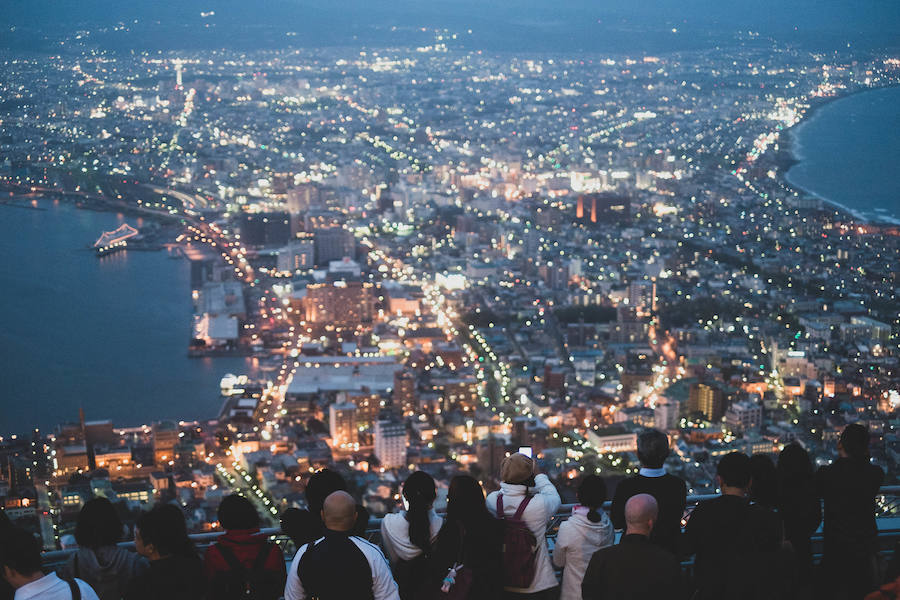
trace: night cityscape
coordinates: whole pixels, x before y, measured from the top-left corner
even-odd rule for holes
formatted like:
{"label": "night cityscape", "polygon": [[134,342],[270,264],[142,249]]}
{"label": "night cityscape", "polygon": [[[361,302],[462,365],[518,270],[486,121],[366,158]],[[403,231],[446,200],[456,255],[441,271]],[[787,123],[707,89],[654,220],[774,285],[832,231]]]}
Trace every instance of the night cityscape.
{"label": "night cityscape", "polygon": [[[220,532],[220,503],[235,492],[249,499],[289,562],[298,546],[277,532],[287,509],[309,509],[305,491],[312,475],[323,468],[338,472],[374,521],[403,507],[403,481],[425,471],[436,482],[435,510],[443,514],[454,475],[472,475],[487,493],[501,488],[501,464],[519,451],[529,454],[559,493],[564,512],[547,528],[550,546],[585,476],[600,475],[612,499],[618,483],[642,472],[637,439],[649,427],[669,435],[665,472],[684,480],[688,498],[723,494],[716,464],[730,452],[777,457],[791,443],[807,450],[814,470],[836,462],[844,428],[855,423],[868,430],[870,461],[885,473],[875,503],[880,529],[895,528],[900,467],[900,195],[896,173],[883,175],[893,204],[834,202],[788,177],[814,150],[798,136],[841,102],[881,97],[899,122],[900,43],[817,49],[753,31],[727,30],[709,47],[605,52],[479,49],[471,29],[456,25],[419,27],[393,34],[394,44],[300,44],[124,50],[102,40],[129,39],[134,22],[74,27],[45,35],[41,49],[0,48],[0,219],[94,218],[73,251],[90,268],[142,277],[137,260],[157,261],[160,274],[185,269],[175,294],[186,310],[161,317],[180,342],[178,357],[207,369],[202,394],[154,393],[154,381],[182,377],[157,367],[139,332],[94,332],[110,352],[143,366],[127,385],[97,363],[109,405],[75,393],[45,409],[40,370],[27,381],[29,393],[0,395],[0,507],[13,523],[40,537],[46,565],[61,564],[73,545],[78,512],[93,497],[109,498],[129,532],[143,511],[168,502],[181,506],[191,535]],[[7,378],[29,359],[11,317],[0,314]],[[37,341],[52,350],[58,338],[79,337],[62,325]],[[13,300],[11,263],[1,283]],[[61,294],[80,296],[77,275]],[[217,22],[212,9],[199,18],[204,27]],[[23,406],[41,418],[12,417]],[[153,305],[152,291],[137,301]]]}

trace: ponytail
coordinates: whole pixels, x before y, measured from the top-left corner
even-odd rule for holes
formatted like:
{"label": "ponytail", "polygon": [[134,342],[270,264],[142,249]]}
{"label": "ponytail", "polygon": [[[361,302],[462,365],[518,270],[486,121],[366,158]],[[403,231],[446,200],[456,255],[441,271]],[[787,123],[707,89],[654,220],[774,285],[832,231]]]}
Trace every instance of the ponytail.
{"label": "ponytail", "polygon": [[406,518],[409,524],[409,533],[410,541],[427,555],[431,553],[431,525],[429,513],[436,497],[435,483],[432,477],[423,471],[416,471],[404,482],[403,494],[408,503]]}
{"label": "ponytail", "polygon": [[591,507],[587,515],[588,520],[593,523],[597,523],[602,520],[602,516],[596,507]]}

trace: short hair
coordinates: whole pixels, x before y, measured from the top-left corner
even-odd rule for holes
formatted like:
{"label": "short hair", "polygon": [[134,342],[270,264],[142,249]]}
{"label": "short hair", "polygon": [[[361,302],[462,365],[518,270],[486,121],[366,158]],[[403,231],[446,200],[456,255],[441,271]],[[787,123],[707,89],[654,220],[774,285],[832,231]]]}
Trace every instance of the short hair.
{"label": "short hair", "polygon": [[868,429],[858,423],[854,423],[846,426],[842,432],[840,438],[840,443],[847,455],[851,458],[869,458],[869,449],[870,435]]}
{"label": "short hair", "polygon": [[662,467],[669,454],[669,440],[667,434],[655,429],[649,428],[642,431],[637,438],[637,454],[641,464],[648,468],[652,468],[657,469]]}
{"label": "short hair", "polygon": [[42,566],[41,555],[42,545],[33,534],[18,527],[14,527],[4,533],[3,542],[0,546],[0,566],[5,566],[22,575],[29,575],[41,571]]}
{"label": "short hair", "polygon": [[337,472],[326,468],[316,472],[310,478],[305,489],[305,494],[309,510],[317,515],[323,508],[325,499],[332,493],[336,491],[347,491],[346,483],[341,475]]}
{"label": "short hair", "polygon": [[153,544],[159,554],[165,556],[170,554],[184,558],[196,558],[196,550],[188,535],[184,516],[180,508],[171,504],[161,504],[154,507],[149,511],[142,513],[138,519],[136,525],[145,544]]}
{"label": "short hair", "polygon": [[749,485],[752,477],[752,470],[750,457],[743,453],[735,451],[728,454],[721,458],[717,466],[717,473],[722,480],[722,484],[726,486],[742,488],[746,489]]}
{"label": "short hair", "polygon": [[78,515],[74,534],[77,544],[81,547],[94,549],[106,546],[111,546],[120,541],[122,533],[122,523],[114,506],[106,497],[98,497],[90,500],[85,503]]}
{"label": "short hair", "polygon": [[233,494],[223,499],[218,508],[217,513],[218,520],[223,528],[227,530],[242,530],[259,528],[260,522],[259,516],[253,504],[246,498],[237,494]]}

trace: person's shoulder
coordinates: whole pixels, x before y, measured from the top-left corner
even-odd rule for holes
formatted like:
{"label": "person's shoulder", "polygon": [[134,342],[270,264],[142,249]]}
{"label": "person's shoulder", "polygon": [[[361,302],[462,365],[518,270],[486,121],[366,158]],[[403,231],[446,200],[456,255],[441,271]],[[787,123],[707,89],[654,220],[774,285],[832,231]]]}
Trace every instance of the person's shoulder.
{"label": "person's shoulder", "polygon": [[670,473],[666,473],[662,478],[665,484],[677,489],[686,490],[686,484],[685,480],[678,476]]}
{"label": "person's shoulder", "polygon": [[74,578],[74,581],[77,585],[81,593],[82,600],[99,600],[98,596],[91,586],[86,582],[78,578]]}

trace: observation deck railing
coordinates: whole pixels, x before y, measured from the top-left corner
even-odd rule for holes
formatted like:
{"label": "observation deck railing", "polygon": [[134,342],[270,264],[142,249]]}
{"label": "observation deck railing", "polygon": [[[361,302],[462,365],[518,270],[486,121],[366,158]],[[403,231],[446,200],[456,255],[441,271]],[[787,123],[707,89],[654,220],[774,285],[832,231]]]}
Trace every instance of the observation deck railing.
{"label": "observation deck railing", "polygon": [[[885,556],[892,555],[895,542],[900,541],[900,486],[883,486],[876,498],[876,521],[878,528],[878,538],[879,552]],[[571,515],[574,504],[563,504],[552,518],[547,528],[547,538],[552,550],[557,536],[560,524]],[[290,562],[296,549],[290,539],[277,528],[265,528],[260,531],[281,547],[285,554],[286,561]],[[43,553],[43,561],[45,569],[51,570],[61,566],[76,549],[70,548],[64,550],[50,551]],[[191,534],[190,538],[201,553],[215,541],[223,532]],[[365,537],[373,543],[381,545],[380,518],[371,518]],[[697,504],[701,501],[718,497],[717,493],[709,495],[692,495],[687,497],[687,507],[683,520],[686,523]],[[812,538],[814,556],[821,556],[823,538],[821,527]],[[134,541],[126,541],[118,545],[134,550]],[[683,563],[687,566],[692,565],[692,560],[688,560]],[[608,510],[611,506],[608,501],[603,507]]]}

